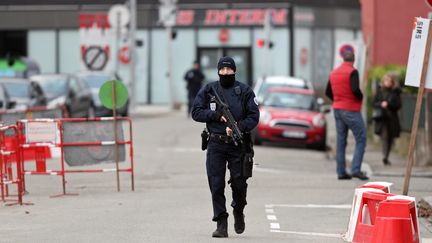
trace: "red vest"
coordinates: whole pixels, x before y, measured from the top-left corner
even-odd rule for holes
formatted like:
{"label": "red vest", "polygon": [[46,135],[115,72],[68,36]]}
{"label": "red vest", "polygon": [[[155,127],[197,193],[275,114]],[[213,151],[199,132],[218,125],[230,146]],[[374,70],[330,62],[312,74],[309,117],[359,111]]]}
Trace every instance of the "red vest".
{"label": "red vest", "polygon": [[340,66],[333,70],[330,74],[330,80],[333,96],[333,108],[338,109],[354,111],[359,112],[361,109],[362,101],[355,97],[353,93],[351,88],[350,77],[351,73],[355,70],[352,63],[347,62],[343,62]]}

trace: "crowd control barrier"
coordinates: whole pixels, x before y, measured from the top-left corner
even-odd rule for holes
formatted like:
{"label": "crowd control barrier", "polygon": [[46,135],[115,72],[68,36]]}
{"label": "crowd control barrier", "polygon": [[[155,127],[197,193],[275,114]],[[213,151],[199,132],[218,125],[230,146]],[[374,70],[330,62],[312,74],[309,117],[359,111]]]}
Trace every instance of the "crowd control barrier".
{"label": "crowd control barrier", "polygon": [[[92,169],[66,169],[64,173],[88,173],[111,172],[125,172],[130,173],[131,179],[131,190],[134,191],[134,172],[133,149],[132,122],[130,118],[126,117],[102,117],[100,118],[66,118],[60,119],[61,125],[61,131],[62,161],[72,167],[91,165],[97,165],[109,163],[116,163],[116,168]],[[125,168],[119,168],[119,163],[129,160],[129,165]],[[128,132],[123,131],[128,129]]]}
{"label": "crowd control barrier", "polygon": [[419,227],[416,208],[415,198],[397,195],[397,196],[388,197],[387,200],[383,201],[379,204],[376,220],[376,226],[372,235],[372,243],[419,243],[420,241]]}
{"label": "crowd control barrier", "polygon": [[[21,205],[23,204],[22,197],[23,193],[22,184],[22,161],[20,155],[18,134],[18,130],[16,125],[9,125],[0,127],[0,177],[1,199],[3,202],[10,201],[15,201],[15,203],[7,204],[6,205],[20,204]],[[17,199],[10,199],[11,193],[10,195],[9,185],[14,185],[12,184],[16,185],[16,193]]]}
{"label": "crowd control barrier", "polygon": [[[17,122],[19,134],[19,144],[21,151],[31,151],[33,152],[32,156],[28,156],[23,164],[22,175],[23,173],[23,189],[26,190],[25,177],[27,175],[47,175],[60,176],[62,180],[63,192],[61,195],[75,195],[66,193],[66,183],[64,170],[64,166],[60,160],[47,162],[47,160],[51,158],[51,154],[46,151],[55,148],[61,149],[60,134],[60,122],[56,119],[35,119],[33,120],[21,120]],[[34,166],[30,169],[28,161],[35,161]],[[59,195],[55,195],[52,197],[59,196]]]}
{"label": "crowd control barrier", "polygon": [[[62,179],[63,195],[73,195],[66,192],[66,180],[65,175],[68,173],[87,173],[110,172],[125,172],[130,173],[131,179],[131,189],[134,190],[133,142],[132,137],[132,123],[130,119],[125,117],[118,117],[114,120],[111,116],[104,118],[71,118],[22,120],[18,122],[18,127],[21,134],[20,148],[32,148],[39,149],[47,147],[56,148],[60,149],[60,156],[59,160],[48,161],[41,149],[35,157],[35,165],[33,170],[27,168],[28,163],[24,163],[23,175],[52,175],[61,176]],[[106,168],[105,164],[116,163],[116,168]],[[129,165],[120,167],[119,163],[125,164],[129,160]],[[82,168],[86,166],[92,166],[92,169]],[[116,123],[116,129],[113,128]]]}
{"label": "crowd control barrier", "polygon": [[348,229],[343,238],[346,241],[356,243],[418,243],[420,238],[418,227],[418,223],[416,205],[414,197],[405,196],[401,195],[397,195],[390,193],[390,187],[393,183],[383,182],[369,182],[355,189],[354,197]]}
{"label": "crowd control barrier", "polygon": [[6,125],[15,125],[17,121],[25,119],[34,119],[47,118],[51,119],[62,118],[65,114],[65,108],[63,107],[59,107],[51,109],[45,108],[47,107],[34,107],[23,110],[8,110],[1,112],[0,113],[0,120]]}

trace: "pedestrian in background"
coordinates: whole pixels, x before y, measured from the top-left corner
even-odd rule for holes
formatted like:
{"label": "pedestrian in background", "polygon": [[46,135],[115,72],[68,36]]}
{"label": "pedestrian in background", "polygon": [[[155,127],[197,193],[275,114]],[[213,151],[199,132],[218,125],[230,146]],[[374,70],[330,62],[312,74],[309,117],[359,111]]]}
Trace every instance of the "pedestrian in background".
{"label": "pedestrian in background", "polygon": [[[366,146],[366,128],[362,117],[361,110],[363,95],[359,87],[359,76],[358,72],[354,67],[355,56],[353,52],[346,50],[343,54],[343,63],[330,73],[329,81],[326,88],[326,95],[333,101],[333,105],[337,137],[336,153],[337,171],[338,179],[341,180],[351,179],[353,176],[362,180],[367,180],[369,179],[364,172],[360,171]],[[348,130],[351,130],[355,139],[355,149],[352,161],[351,176],[346,170],[346,152]]]}
{"label": "pedestrian in background", "polygon": [[226,183],[225,178],[227,164],[230,171],[230,178],[228,182],[231,186],[232,192],[232,202],[235,232],[239,234],[243,233],[245,229],[244,213],[244,209],[247,203],[246,199],[247,191],[247,177],[242,175],[242,147],[238,144],[234,144],[232,128],[227,126],[227,117],[223,116],[221,109],[210,96],[217,92],[225,101],[245,138],[258,123],[259,119],[259,113],[258,104],[252,89],[247,85],[235,79],[236,66],[234,60],[230,57],[223,57],[218,61],[217,68],[219,77],[219,81],[212,82],[204,86],[199,92],[194,102],[192,110],[192,117],[195,121],[206,123],[206,127],[210,135],[207,150],[206,169],[212,198],[213,212],[213,216],[212,220],[217,222],[217,229],[213,232],[212,237],[228,237],[228,215],[226,207],[226,199],[224,193]]}
{"label": "pedestrian in background", "polygon": [[374,121],[374,133],[381,136],[382,145],[383,161],[384,165],[390,165],[391,163],[388,158],[394,141],[400,134],[400,123],[398,113],[398,111],[401,107],[401,90],[398,86],[397,77],[395,73],[388,73],[383,76],[380,87],[378,89],[373,101],[374,115],[373,119]]}
{"label": "pedestrian in background", "polygon": [[187,83],[188,101],[188,117],[190,116],[192,105],[197,94],[200,89],[205,78],[205,76],[201,71],[199,63],[196,60],[193,64],[193,65],[192,69],[188,70],[185,75],[184,78],[185,79]]}

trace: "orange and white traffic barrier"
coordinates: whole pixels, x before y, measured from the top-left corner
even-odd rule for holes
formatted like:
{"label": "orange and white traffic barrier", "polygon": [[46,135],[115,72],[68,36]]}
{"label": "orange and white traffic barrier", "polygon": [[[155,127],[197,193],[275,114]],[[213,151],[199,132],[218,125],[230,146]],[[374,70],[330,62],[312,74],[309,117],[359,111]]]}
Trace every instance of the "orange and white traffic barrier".
{"label": "orange and white traffic barrier", "polygon": [[376,222],[377,210],[379,203],[385,200],[389,197],[395,194],[386,193],[381,191],[382,192],[365,192],[362,196],[362,198],[357,219],[353,240],[352,242],[357,243],[364,243],[371,242],[372,238],[372,234],[375,227]]}
{"label": "orange and white traffic barrier", "polygon": [[379,205],[376,220],[376,224],[372,234],[372,240],[369,242],[376,243],[419,243],[420,241],[419,227],[417,217],[415,198],[397,195],[397,196],[390,197],[383,201]]}
{"label": "orange and white traffic barrier", "polygon": [[360,206],[362,201],[363,193],[368,192],[390,192],[390,187],[393,183],[385,182],[370,182],[358,187],[355,189],[352,204],[348,226],[347,232],[344,234],[343,239],[349,242],[353,242],[354,234],[356,227],[360,210]]}
{"label": "orange and white traffic barrier", "polygon": [[[23,192],[22,185],[22,175],[21,171],[22,167],[22,161],[20,156],[20,152],[18,144],[18,131],[16,125],[10,125],[8,126],[4,126],[0,128],[0,181],[1,199],[3,202],[10,201],[16,201],[16,203],[21,205],[23,204],[22,199]],[[17,187],[16,192],[17,199],[12,199],[8,198],[11,196],[9,189],[9,185],[13,185],[14,183]]]}

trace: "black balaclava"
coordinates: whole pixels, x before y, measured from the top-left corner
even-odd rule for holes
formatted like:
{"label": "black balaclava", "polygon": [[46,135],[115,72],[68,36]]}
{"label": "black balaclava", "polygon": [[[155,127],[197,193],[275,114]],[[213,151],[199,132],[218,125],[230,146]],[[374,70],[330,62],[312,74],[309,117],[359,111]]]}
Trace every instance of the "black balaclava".
{"label": "black balaclava", "polygon": [[235,73],[234,74],[228,75],[223,75],[219,74],[219,70],[224,67],[228,67],[232,69],[235,72],[236,72],[236,66],[234,60],[230,57],[226,56],[219,59],[217,68],[218,68],[219,81],[220,81],[221,86],[225,87],[225,88],[233,86],[235,81]]}

